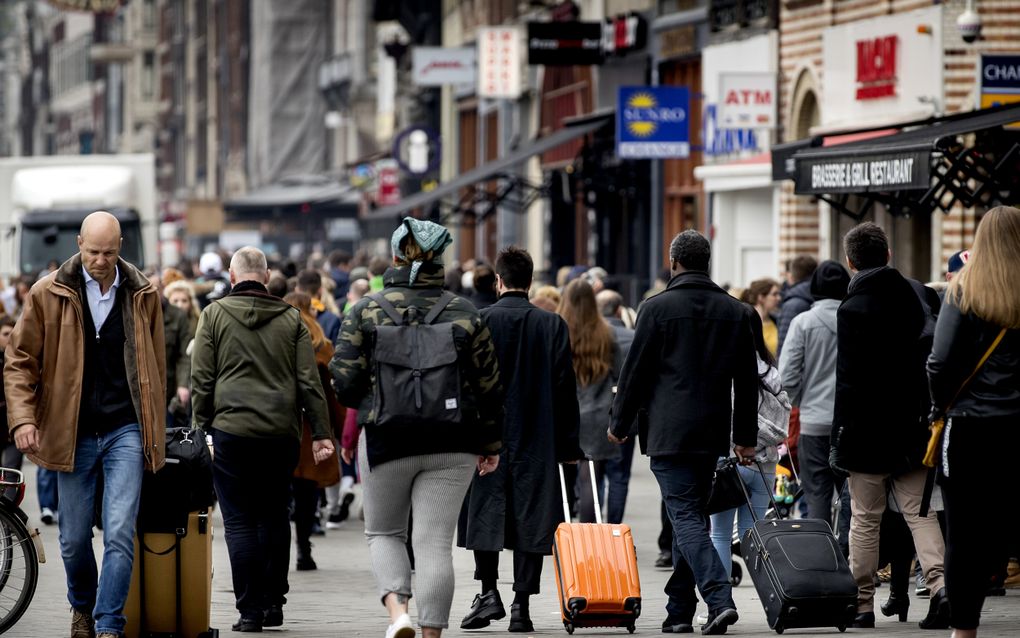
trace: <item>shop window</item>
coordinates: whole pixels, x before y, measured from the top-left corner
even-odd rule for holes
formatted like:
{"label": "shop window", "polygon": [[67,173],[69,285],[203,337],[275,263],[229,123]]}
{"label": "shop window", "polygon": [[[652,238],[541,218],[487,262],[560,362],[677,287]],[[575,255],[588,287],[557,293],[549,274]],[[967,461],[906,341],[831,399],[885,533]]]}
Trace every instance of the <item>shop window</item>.
{"label": "shop window", "polygon": [[154,98],[155,82],[154,59],[155,57],[153,51],[146,51],[143,56],[143,64],[141,80],[141,89],[143,99],[150,100]]}

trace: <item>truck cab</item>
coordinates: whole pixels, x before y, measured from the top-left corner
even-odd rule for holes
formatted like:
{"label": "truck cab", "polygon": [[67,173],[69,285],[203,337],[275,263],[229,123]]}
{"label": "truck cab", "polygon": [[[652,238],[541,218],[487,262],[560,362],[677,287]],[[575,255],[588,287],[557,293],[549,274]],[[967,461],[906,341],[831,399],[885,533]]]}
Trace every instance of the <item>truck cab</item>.
{"label": "truck cab", "polygon": [[97,210],[105,210],[117,217],[121,224],[123,241],[121,257],[140,268],[155,264],[156,220],[153,160],[151,155],[96,155],[92,156],[56,156],[0,159],[0,273],[38,276],[52,260],[60,264],[78,251],[76,240],[84,217]]}

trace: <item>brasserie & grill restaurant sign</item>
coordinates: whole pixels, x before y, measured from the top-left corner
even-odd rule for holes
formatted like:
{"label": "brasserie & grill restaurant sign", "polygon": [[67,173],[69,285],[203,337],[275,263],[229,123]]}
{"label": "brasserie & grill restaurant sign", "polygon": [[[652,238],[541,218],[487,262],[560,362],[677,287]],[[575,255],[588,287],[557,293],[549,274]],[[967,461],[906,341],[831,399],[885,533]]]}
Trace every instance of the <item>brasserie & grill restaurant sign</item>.
{"label": "brasserie & grill restaurant sign", "polygon": [[894,191],[928,188],[930,180],[929,152],[908,152],[873,156],[850,157],[844,160],[830,158],[814,160],[807,158],[797,158],[797,194],[852,193]]}

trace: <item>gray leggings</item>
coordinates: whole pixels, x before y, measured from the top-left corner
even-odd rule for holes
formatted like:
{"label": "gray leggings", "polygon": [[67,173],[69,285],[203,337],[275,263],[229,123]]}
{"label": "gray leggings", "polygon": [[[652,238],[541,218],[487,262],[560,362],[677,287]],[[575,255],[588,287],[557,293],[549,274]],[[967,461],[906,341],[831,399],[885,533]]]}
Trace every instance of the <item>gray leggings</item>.
{"label": "gray leggings", "polygon": [[[475,470],[477,456],[463,453],[444,453],[407,457],[380,464],[362,473],[365,525],[374,573],[382,599],[390,593],[411,597],[411,569],[406,547],[409,514],[413,508],[414,521],[412,539],[415,558],[418,624],[423,627],[447,628],[454,591],[454,574],[452,556],[453,537],[461,507]],[[359,448],[360,468],[368,469],[365,441],[363,437]]]}

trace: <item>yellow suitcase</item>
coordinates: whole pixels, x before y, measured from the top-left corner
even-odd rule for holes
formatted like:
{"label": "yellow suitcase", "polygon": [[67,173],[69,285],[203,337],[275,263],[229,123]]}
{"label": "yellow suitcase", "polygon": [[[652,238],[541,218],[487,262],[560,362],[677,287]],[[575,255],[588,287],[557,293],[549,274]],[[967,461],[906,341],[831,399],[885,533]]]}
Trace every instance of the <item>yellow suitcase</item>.
{"label": "yellow suitcase", "polygon": [[218,630],[210,628],[210,614],[212,587],[212,540],[213,530],[211,516],[207,511],[189,513],[187,529],[172,533],[145,533],[135,538],[135,558],[130,589],[124,611],[127,620],[125,638],[217,638]]}

